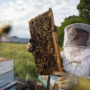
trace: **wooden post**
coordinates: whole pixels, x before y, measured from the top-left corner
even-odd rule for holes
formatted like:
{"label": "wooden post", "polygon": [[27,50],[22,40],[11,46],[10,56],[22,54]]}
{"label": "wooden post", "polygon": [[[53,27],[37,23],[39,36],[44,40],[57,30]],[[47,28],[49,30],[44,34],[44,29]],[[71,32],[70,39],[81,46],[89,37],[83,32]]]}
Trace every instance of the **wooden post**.
{"label": "wooden post", "polygon": [[28,85],[28,90],[36,90],[35,85],[33,81],[27,81]]}
{"label": "wooden post", "polygon": [[59,87],[57,83],[54,83],[54,85],[53,90],[59,90]]}
{"label": "wooden post", "polygon": [[36,82],[36,90],[42,90],[42,83],[40,82]]}

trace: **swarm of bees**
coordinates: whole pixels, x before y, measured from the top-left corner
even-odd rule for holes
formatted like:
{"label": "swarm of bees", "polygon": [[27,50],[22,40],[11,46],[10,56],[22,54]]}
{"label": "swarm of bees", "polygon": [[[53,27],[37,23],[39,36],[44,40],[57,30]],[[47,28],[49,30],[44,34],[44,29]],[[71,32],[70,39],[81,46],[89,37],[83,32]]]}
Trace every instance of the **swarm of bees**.
{"label": "swarm of bees", "polygon": [[55,53],[55,50],[53,40],[51,28],[51,23],[50,12],[48,11],[42,14],[37,16],[29,21],[29,27],[31,36],[31,40],[32,39],[35,41],[34,45],[35,43],[35,51],[34,49],[33,53],[35,60],[36,66],[36,70],[38,75],[48,75],[52,74],[52,71],[54,71],[58,70],[57,64],[57,60],[56,56],[57,57]]}

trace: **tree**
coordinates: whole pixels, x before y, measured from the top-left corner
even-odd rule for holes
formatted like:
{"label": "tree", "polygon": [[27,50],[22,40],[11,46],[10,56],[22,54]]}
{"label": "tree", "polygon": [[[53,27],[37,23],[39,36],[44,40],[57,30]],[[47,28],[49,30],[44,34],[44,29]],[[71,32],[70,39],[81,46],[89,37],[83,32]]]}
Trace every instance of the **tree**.
{"label": "tree", "polygon": [[78,16],[72,15],[74,16],[69,16],[69,17],[64,19],[64,22],[61,23],[61,26],[57,28],[58,30],[57,31],[57,35],[59,43],[60,47],[61,46],[63,45],[64,33],[64,29],[67,25],[75,23],[82,23],[81,18],[80,20],[79,16]]}
{"label": "tree", "polygon": [[11,38],[19,38],[16,36],[8,36]]}
{"label": "tree", "polygon": [[84,23],[90,24],[90,0],[80,0],[80,2],[77,6],[77,8],[79,11],[79,15],[81,19],[82,19]]}

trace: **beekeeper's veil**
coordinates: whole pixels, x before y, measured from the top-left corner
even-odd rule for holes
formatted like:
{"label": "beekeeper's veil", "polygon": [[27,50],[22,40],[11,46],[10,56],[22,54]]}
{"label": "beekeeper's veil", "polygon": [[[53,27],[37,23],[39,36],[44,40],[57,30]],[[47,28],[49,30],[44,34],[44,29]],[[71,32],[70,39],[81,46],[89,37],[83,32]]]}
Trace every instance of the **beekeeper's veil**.
{"label": "beekeeper's veil", "polygon": [[74,23],[76,24],[72,24],[66,27],[64,31],[64,43],[63,47],[64,49],[64,53],[66,57],[66,59],[70,62],[74,62],[72,61],[76,62],[79,62],[83,60],[89,55],[90,55],[90,47],[89,49],[90,43],[90,25],[81,23]]}

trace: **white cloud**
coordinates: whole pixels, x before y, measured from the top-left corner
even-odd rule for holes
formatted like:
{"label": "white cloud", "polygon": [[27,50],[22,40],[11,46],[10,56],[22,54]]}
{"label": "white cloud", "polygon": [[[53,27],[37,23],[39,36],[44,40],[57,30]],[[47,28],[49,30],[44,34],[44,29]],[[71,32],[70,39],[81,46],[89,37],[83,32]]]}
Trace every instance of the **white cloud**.
{"label": "white cloud", "polygon": [[57,0],[51,0],[51,2],[56,3]]}
{"label": "white cloud", "polygon": [[6,3],[3,2],[4,6]]}
{"label": "white cloud", "polygon": [[25,0],[17,0],[17,3],[20,4],[26,3],[25,2]]}
{"label": "white cloud", "polygon": [[[53,11],[54,16],[55,24],[59,26],[61,24],[59,23],[63,21],[65,17],[67,17],[71,15],[78,15],[78,9],[77,11],[76,7],[79,2],[79,0],[75,1],[77,0],[12,0],[14,1],[9,1],[7,5],[6,6],[6,2],[1,2],[3,3],[3,7],[1,3],[1,7],[2,7],[4,8],[0,8],[0,17],[4,18],[1,20],[5,22],[6,21],[12,22],[13,28],[13,30],[12,35],[16,34],[19,37],[23,37],[27,36],[25,37],[29,36],[28,21],[38,15],[48,10],[48,8],[50,8],[51,7]],[[17,30],[18,33],[16,33],[16,28]],[[17,34],[20,33],[22,34]]]}
{"label": "white cloud", "polygon": [[13,2],[9,2],[10,5],[13,5]]}

